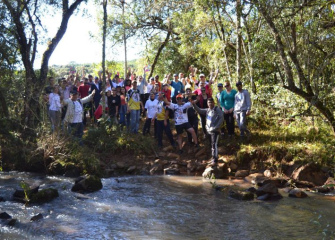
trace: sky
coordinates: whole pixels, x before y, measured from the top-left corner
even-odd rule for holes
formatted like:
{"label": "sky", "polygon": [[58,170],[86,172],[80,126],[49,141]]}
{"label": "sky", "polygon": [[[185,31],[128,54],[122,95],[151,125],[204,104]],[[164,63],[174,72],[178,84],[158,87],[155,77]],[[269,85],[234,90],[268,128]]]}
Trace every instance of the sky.
{"label": "sky", "polygon": [[[102,36],[100,37],[101,41],[100,42],[90,36],[92,34],[97,35],[99,29],[96,21],[97,13],[91,9],[96,9],[96,7],[88,4],[81,4],[79,13],[71,16],[68,25],[67,31],[53,53],[49,61],[49,65],[64,65],[73,62],[81,64],[86,63],[101,62],[102,58]],[[111,50],[111,43],[106,42],[106,59],[111,60],[124,61],[124,49],[123,45],[114,46]],[[136,59],[141,57],[140,53],[145,48],[140,44],[133,42],[136,40],[127,40],[127,59],[129,60]],[[61,16],[48,16],[42,20],[48,30],[48,34],[50,38],[54,36],[60,24]],[[46,45],[44,44],[39,47],[39,53],[41,54],[45,51]],[[40,58],[35,60],[36,67],[40,66],[41,60],[39,55]],[[87,9],[87,13],[81,14]]]}

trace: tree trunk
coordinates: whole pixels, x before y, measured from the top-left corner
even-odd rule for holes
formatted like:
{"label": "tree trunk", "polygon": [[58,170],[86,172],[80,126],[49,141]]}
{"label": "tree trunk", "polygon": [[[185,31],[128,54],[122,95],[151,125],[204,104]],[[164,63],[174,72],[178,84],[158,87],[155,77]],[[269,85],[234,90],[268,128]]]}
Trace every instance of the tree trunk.
{"label": "tree trunk", "polygon": [[237,33],[236,50],[236,73],[237,81],[241,81],[241,47],[242,43],[241,30],[241,17],[242,13],[241,0],[237,0],[236,3],[236,29]]}
{"label": "tree trunk", "polygon": [[102,57],[102,72],[103,70],[102,79],[102,92],[103,90],[102,99],[102,107],[103,111],[102,112],[102,116],[105,117],[105,94],[106,76],[106,69],[105,65],[106,59],[105,61],[106,56],[105,52],[106,46],[106,36],[107,18],[107,0],[103,0],[103,32]]}
{"label": "tree trunk", "polygon": [[152,66],[148,79],[150,79],[152,76],[156,65],[160,55],[162,51],[168,42],[171,35],[171,31],[169,29],[168,32],[164,41],[159,48],[157,52],[154,60]]}
{"label": "tree trunk", "polygon": [[3,94],[2,95],[2,91],[0,88],[0,105],[1,103],[0,107],[1,105],[0,110],[0,116],[7,118],[9,117],[9,113],[7,103],[5,98]]}
{"label": "tree trunk", "polygon": [[253,77],[254,69],[253,65],[254,61],[252,49],[252,39],[253,41],[246,17],[243,17],[244,23],[245,29],[246,27],[247,36],[247,40],[248,42],[247,47],[245,46],[244,41],[243,42],[242,40],[245,53],[245,56],[249,71],[250,81],[252,91],[255,95],[257,93],[256,86]]}

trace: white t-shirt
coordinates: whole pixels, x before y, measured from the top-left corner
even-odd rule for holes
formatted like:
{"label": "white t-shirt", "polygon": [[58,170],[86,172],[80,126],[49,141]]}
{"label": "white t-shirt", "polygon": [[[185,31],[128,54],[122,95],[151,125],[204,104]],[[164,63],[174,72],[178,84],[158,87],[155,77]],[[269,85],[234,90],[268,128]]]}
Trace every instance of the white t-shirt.
{"label": "white t-shirt", "polygon": [[145,104],[145,109],[147,109],[147,114],[148,118],[153,118],[156,113],[158,109],[158,100],[154,99],[153,101],[150,99],[148,99]]}
{"label": "white t-shirt", "polygon": [[50,105],[49,110],[56,111],[60,111],[61,109],[60,97],[59,95],[54,93],[50,93],[49,96],[49,103]]}
{"label": "white t-shirt", "polygon": [[150,84],[149,83],[146,87],[146,93],[150,93],[153,88],[154,85]]}
{"label": "white t-shirt", "polygon": [[186,109],[192,107],[192,106],[191,102],[187,102],[186,104],[180,105],[172,103],[168,106],[169,108],[174,110],[175,111],[174,116],[175,121],[175,125],[180,125],[188,122],[188,118]]}
{"label": "white t-shirt", "polygon": [[72,123],[81,123],[82,121],[82,115],[83,109],[82,105],[78,102],[80,101],[75,101],[73,102],[75,107],[73,121]]}

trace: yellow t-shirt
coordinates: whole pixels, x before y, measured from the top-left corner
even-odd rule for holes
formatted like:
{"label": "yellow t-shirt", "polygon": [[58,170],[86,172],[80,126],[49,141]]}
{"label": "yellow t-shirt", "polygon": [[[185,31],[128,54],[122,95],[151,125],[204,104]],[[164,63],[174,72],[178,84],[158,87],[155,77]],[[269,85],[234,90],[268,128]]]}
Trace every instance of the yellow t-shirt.
{"label": "yellow t-shirt", "polygon": [[157,117],[156,115],[157,120],[165,120],[165,114],[166,110],[165,109],[164,103],[163,101],[159,101],[157,109]]}
{"label": "yellow t-shirt", "polygon": [[[138,90],[133,90],[132,89],[130,90],[129,89],[128,96],[128,106],[130,110],[140,110],[140,95]],[[132,90],[133,91],[132,92],[130,91]]]}

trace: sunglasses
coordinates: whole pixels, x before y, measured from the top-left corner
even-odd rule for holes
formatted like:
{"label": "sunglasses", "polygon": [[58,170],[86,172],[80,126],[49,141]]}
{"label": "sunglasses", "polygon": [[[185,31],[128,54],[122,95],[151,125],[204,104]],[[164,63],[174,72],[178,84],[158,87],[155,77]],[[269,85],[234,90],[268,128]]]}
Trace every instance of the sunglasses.
{"label": "sunglasses", "polygon": [[175,98],[178,100],[182,100],[182,98]]}

